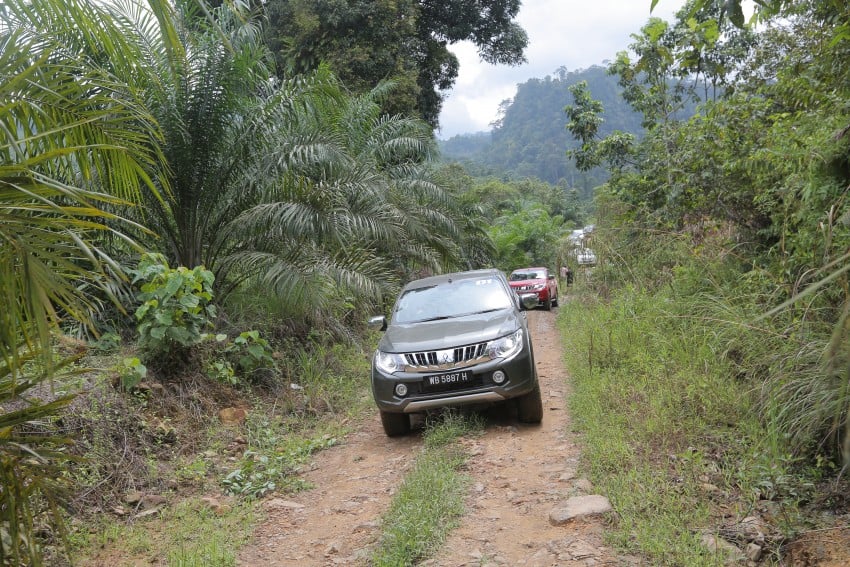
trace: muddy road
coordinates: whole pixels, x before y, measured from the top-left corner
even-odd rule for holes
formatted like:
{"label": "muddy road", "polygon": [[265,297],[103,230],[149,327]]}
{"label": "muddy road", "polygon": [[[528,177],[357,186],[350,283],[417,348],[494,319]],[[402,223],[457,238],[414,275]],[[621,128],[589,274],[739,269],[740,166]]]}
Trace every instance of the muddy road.
{"label": "muddy road", "polygon": [[[544,406],[544,419],[540,426],[519,424],[505,407],[495,407],[486,413],[486,428],[484,434],[464,441],[471,456],[465,473],[473,478],[466,502],[466,513],[436,556],[420,564],[432,567],[481,566],[595,566],[633,563],[602,546],[603,519],[586,519],[555,527],[549,521],[549,512],[570,497],[593,493],[593,487],[577,473],[579,450],[570,428],[566,401],[569,385],[555,322],[556,312],[537,310],[528,313]],[[415,431],[406,438],[386,438],[375,410],[340,445],[317,454],[310,471],[304,475],[315,488],[286,498],[280,497],[264,502],[269,518],[257,529],[253,543],[241,551],[239,566],[299,566],[366,565],[370,549],[380,533],[380,519],[402,479],[412,465],[422,445],[421,435]]]}

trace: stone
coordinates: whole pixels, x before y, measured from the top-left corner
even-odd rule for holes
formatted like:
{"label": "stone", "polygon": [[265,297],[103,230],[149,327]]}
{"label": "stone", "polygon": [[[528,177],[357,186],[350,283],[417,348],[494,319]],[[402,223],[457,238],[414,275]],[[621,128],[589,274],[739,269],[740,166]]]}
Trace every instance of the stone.
{"label": "stone", "polygon": [[769,532],[769,528],[761,518],[757,516],[748,516],[741,521],[738,529],[748,541],[764,542],[765,534]]}
{"label": "stone", "polygon": [[132,505],[139,503],[144,496],[144,493],[137,491],[126,493],[122,500],[127,504]]}
{"label": "stone", "polygon": [[245,408],[230,407],[221,409],[218,413],[219,419],[222,424],[228,426],[240,425],[245,422],[248,413]]}
{"label": "stone", "polygon": [[577,473],[576,468],[568,466],[565,469],[557,479],[562,482],[566,482],[572,480],[576,477]]}
{"label": "stone", "polygon": [[745,552],[747,557],[750,561],[757,562],[761,559],[763,549],[760,545],[753,543],[749,543],[746,548]]}
{"label": "stone", "polygon": [[160,495],[152,494],[144,495],[138,503],[139,508],[143,510],[148,510],[156,508],[166,503],[166,498]]}
{"label": "stone", "polygon": [[703,545],[712,553],[723,558],[728,562],[738,562],[746,560],[746,556],[741,551],[738,547],[727,541],[712,534],[705,534],[702,538]]}
{"label": "stone", "polygon": [[152,509],[146,510],[139,513],[134,516],[134,518],[139,519],[140,519],[158,514],[160,512],[159,508],[154,508]]}
{"label": "stone", "polygon": [[562,525],[570,522],[573,520],[607,513],[613,510],[609,501],[606,497],[599,495],[588,495],[584,496],[579,496],[568,499],[563,505],[557,507],[550,511],[549,520],[552,525]]}
{"label": "stone", "polygon": [[215,497],[210,496],[206,496],[201,498],[201,502],[205,505],[211,509],[215,510],[221,506],[221,502]]}
{"label": "stone", "polygon": [[266,501],[263,505],[267,510],[286,509],[298,510],[306,507],[302,504],[292,501],[285,500],[280,498],[274,498]]}

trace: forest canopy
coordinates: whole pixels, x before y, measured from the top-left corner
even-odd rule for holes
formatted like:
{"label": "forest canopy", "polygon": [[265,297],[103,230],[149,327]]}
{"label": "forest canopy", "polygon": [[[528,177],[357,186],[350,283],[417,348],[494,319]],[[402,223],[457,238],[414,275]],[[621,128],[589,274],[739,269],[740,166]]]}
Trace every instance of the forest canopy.
{"label": "forest canopy", "polygon": [[437,125],[444,93],[451,88],[458,74],[459,62],[448,46],[467,39],[477,46],[481,60],[495,64],[517,65],[525,61],[524,51],[529,41],[526,32],[514,21],[521,5],[520,0],[452,0],[442,1],[420,0],[270,0],[264,4],[268,14],[268,24],[265,29],[266,40],[276,60],[279,73],[291,74],[313,71],[323,62],[354,92],[367,92],[386,79],[398,84],[393,97],[384,102],[384,110],[390,114],[400,113],[423,118],[433,126]]}

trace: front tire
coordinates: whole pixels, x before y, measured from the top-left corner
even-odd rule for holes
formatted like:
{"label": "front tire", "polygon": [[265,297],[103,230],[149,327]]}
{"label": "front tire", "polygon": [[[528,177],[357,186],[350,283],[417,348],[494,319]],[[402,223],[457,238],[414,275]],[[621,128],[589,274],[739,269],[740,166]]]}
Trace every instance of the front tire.
{"label": "front tire", "polygon": [[541,393],[539,383],[536,382],[532,391],[522,396],[516,398],[517,416],[519,421],[525,423],[541,423],[543,415],[543,409]]}
{"label": "front tire", "polygon": [[387,436],[392,437],[407,435],[410,431],[411,428],[409,416],[404,413],[396,413],[379,410],[383,427]]}

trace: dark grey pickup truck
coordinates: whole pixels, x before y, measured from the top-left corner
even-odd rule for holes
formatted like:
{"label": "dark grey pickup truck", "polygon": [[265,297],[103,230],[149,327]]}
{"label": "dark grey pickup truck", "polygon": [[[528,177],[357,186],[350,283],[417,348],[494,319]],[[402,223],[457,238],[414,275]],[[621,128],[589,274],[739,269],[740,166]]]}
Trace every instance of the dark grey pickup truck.
{"label": "dark grey pickup truck", "polygon": [[541,421],[543,412],[540,391],[525,309],[537,305],[537,296],[518,296],[510,287],[504,274],[500,270],[490,269],[440,275],[414,281],[403,287],[388,322],[384,316],[372,317],[370,325],[385,332],[373,357],[371,377],[372,390],[387,436],[404,435],[410,431],[410,415],[448,406],[487,404],[510,399],[515,400],[518,420],[535,424]]}

